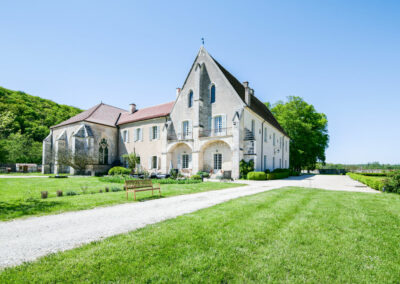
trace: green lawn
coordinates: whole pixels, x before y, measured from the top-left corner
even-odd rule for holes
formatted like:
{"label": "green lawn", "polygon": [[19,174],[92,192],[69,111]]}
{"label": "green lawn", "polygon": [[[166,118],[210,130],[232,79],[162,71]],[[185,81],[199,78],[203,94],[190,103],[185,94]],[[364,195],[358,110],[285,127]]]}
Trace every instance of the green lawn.
{"label": "green lawn", "polygon": [[286,188],[237,199],[157,224],[151,225],[139,230],[92,243],[76,249],[51,255],[34,262],[4,270],[0,275],[0,282],[71,283],[89,282],[96,283],[139,283],[162,282],[221,283],[274,282],[297,283],[311,282],[316,283],[398,283],[400,279],[400,196],[392,194],[372,194],[326,191],[314,189]]}
{"label": "green lawn", "polygon": [[[53,214],[61,212],[88,209],[100,206],[110,205],[128,202],[126,199],[126,195],[124,191],[104,193],[104,187],[123,189],[123,184],[102,182],[98,177],[72,177],[63,179],[47,178],[0,179],[0,220],[7,220],[20,217],[36,215]],[[192,193],[241,186],[240,184],[203,182],[195,184],[171,184],[161,185],[162,197]],[[150,192],[141,192],[137,194],[137,201],[144,201],[152,198]],[[73,191],[81,195],[56,197],[56,190],[63,190],[64,194],[68,191]],[[49,199],[40,199],[40,191],[49,191]],[[129,202],[133,202],[133,193],[130,198]],[[153,198],[159,198],[156,192]],[[103,193],[98,193],[101,188]],[[95,195],[90,193],[95,191]],[[86,194],[81,193],[86,192]]]}

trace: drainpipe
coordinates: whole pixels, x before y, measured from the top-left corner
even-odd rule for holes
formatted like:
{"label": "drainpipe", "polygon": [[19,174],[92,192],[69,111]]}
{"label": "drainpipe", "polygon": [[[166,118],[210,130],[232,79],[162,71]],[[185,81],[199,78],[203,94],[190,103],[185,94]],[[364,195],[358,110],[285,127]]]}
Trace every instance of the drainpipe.
{"label": "drainpipe", "polygon": [[261,125],[261,135],[262,133],[261,142],[261,168],[263,172],[264,170],[262,169],[266,166],[262,164],[264,164],[263,152],[264,136],[264,131],[263,133],[264,128],[263,125],[265,121],[263,121]]}

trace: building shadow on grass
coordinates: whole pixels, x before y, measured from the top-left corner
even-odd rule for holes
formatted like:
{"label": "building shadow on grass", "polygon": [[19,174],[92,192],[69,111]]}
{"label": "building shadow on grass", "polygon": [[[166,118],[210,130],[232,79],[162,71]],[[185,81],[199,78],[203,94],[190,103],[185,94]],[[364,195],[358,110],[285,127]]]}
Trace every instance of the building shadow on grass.
{"label": "building shadow on grass", "polygon": [[44,201],[36,199],[24,201],[18,200],[8,202],[0,201],[0,220],[9,219],[27,215],[33,215],[38,213],[47,212],[51,211],[52,208],[61,204],[61,202],[57,201]]}

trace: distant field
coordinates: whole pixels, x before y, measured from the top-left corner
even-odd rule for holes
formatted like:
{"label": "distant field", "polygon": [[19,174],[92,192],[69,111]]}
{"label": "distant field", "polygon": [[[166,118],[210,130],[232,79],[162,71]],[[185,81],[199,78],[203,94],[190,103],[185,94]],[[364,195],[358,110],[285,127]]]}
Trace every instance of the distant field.
{"label": "distant field", "polygon": [[0,283],[79,283],[83,282],[98,283],[292,283],[399,283],[400,277],[400,196],[395,194],[371,194],[330,191],[300,188],[285,188],[237,199],[157,224],[151,225],[139,230],[92,243],[76,249],[47,256],[34,262],[7,269],[0,273]]}
{"label": "distant field", "polygon": [[[64,179],[46,178],[0,179],[0,220],[6,220],[25,216],[51,214],[69,211],[88,209],[96,207],[129,202],[133,202],[133,196],[127,202],[125,192],[121,191],[117,192],[104,192],[105,187],[109,187],[110,190],[117,188],[122,190],[123,184],[104,182],[97,177],[73,177]],[[178,195],[241,186],[240,184],[213,182],[206,182],[195,184],[170,184],[162,185],[162,197]],[[140,201],[151,199],[151,192],[142,192],[137,194],[137,200]],[[68,191],[72,191],[80,195],[70,196],[56,197],[56,190],[63,190],[64,196]],[[45,199],[40,199],[40,191],[49,191],[49,198]],[[157,194],[152,198],[159,198]],[[103,189],[103,193],[98,192]]]}

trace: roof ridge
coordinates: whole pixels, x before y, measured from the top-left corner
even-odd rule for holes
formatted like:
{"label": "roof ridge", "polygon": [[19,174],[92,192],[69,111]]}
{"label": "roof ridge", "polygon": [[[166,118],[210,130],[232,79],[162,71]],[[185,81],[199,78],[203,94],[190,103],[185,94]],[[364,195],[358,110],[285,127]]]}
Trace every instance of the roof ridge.
{"label": "roof ridge", "polygon": [[95,106],[93,111],[90,112],[86,117],[81,120],[84,121],[89,118],[94,114],[94,112],[98,110],[98,108],[103,104],[101,101],[101,103]]}
{"label": "roof ridge", "polygon": [[175,101],[171,101],[169,102],[163,103],[155,105],[154,105],[147,107],[139,109],[137,110],[139,111],[145,109],[159,106],[172,103],[175,103]]}
{"label": "roof ridge", "polygon": [[112,107],[117,109],[122,110],[126,112],[129,112],[126,110],[121,108],[108,104],[101,102],[101,104],[107,106]]}

